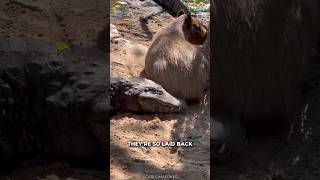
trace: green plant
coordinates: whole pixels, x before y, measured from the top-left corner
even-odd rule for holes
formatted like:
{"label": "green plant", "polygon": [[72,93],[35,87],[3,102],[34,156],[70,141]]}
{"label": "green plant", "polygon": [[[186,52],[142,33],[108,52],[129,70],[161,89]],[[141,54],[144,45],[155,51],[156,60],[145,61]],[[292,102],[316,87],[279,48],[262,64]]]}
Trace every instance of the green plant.
{"label": "green plant", "polygon": [[67,43],[63,42],[59,42],[57,43],[56,44],[56,48],[58,51],[60,53],[66,50],[66,49],[70,49],[70,47]]}

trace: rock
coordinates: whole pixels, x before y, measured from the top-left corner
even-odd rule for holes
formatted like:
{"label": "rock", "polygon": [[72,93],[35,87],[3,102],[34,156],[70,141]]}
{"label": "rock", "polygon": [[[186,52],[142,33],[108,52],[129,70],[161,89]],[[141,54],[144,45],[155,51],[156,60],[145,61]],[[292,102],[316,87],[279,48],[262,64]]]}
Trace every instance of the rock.
{"label": "rock", "polygon": [[127,44],[131,43],[131,41],[123,38],[115,38],[110,41],[114,42],[116,44]]}
{"label": "rock", "polygon": [[112,39],[120,37],[120,35],[115,25],[111,24],[110,25],[110,39]]}

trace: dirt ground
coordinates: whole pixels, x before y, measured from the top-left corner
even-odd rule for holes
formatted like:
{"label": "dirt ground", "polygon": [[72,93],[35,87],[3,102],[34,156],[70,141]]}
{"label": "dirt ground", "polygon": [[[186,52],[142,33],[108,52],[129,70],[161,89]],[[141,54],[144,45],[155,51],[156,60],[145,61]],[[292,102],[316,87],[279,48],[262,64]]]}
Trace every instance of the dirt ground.
{"label": "dirt ground", "polygon": [[64,42],[85,47],[96,47],[100,35],[108,23],[107,6],[106,1],[102,0],[89,1],[81,0],[70,0],[66,1],[60,0],[53,1],[47,0],[0,0],[0,35],[7,37],[16,37],[24,39],[29,38],[35,38],[52,42]]}
{"label": "dirt ground", "polygon": [[[205,114],[198,113],[204,108],[198,107],[190,107],[186,114],[167,115],[155,114],[142,115],[126,114],[119,114],[111,119],[111,179],[145,179],[151,174],[157,174],[177,175],[178,179],[203,179],[226,180],[315,180],[320,179],[320,90],[314,90],[308,97],[305,112],[301,117],[301,121],[296,123],[295,128],[288,136],[275,136],[255,137],[250,139],[247,148],[239,154],[231,157],[228,161],[215,163],[211,165],[214,173],[210,175],[209,156],[209,137],[208,106],[205,107]],[[124,40],[116,40],[111,42],[111,74],[138,75],[143,68],[143,56],[150,42],[152,35],[162,26],[166,25],[172,18],[163,12],[156,13],[143,5],[135,6],[131,4],[133,8],[131,12],[136,15],[124,21],[111,17],[111,23],[115,25]],[[198,143],[197,147],[181,149],[169,148],[129,148],[126,141],[158,140],[165,141],[177,139],[190,139]],[[147,25],[148,30],[144,29]]]}

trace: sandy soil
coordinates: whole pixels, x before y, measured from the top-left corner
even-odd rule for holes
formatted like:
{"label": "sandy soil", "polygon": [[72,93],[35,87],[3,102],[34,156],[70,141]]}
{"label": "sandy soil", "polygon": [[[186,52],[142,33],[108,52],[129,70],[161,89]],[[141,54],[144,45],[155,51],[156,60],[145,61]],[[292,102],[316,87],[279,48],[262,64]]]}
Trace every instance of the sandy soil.
{"label": "sandy soil", "polygon": [[24,39],[29,38],[35,38],[53,42],[64,42],[85,47],[93,47],[97,46],[99,37],[108,22],[107,9],[106,1],[102,0],[89,1],[79,0],[70,0],[66,1],[60,0],[53,1],[47,0],[0,0],[0,35],[8,37],[16,37]]}
{"label": "sandy soil", "polygon": [[[176,179],[183,179],[188,180],[199,179],[209,179],[210,165],[209,158],[210,154],[209,141],[210,133],[209,128],[209,105],[204,106],[190,106],[184,114],[142,114],[138,115],[134,114],[121,113],[111,118],[110,125],[111,152],[110,156],[111,172],[111,179],[147,179],[158,175],[171,175]],[[154,34],[158,29],[167,24],[172,20],[171,16],[159,8],[154,2],[150,1],[139,2],[135,1],[124,1],[129,3],[131,13],[135,15],[127,20],[119,19],[115,17],[111,17],[111,23],[115,25],[121,35],[120,39],[111,40],[111,52],[110,56],[111,74],[120,74],[138,76],[143,69],[144,63],[144,56]],[[128,147],[128,141],[192,141],[195,147]]]}

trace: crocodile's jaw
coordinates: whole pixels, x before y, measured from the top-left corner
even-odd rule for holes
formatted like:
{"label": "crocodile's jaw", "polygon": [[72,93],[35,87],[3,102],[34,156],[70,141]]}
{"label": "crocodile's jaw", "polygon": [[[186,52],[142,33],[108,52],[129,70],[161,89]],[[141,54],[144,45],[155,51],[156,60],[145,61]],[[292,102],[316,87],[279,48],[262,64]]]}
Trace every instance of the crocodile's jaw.
{"label": "crocodile's jaw", "polygon": [[174,97],[168,93],[164,93],[163,95],[159,95],[150,93],[144,93],[139,95],[138,101],[141,107],[144,111],[155,112],[172,113],[176,113],[184,111],[186,107],[186,103],[182,100],[179,100]]}
{"label": "crocodile's jaw", "polygon": [[150,80],[146,79],[144,83],[140,84],[140,88],[138,88],[143,90],[144,91],[140,91],[138,95],[138,99],[137,100],[140,106],[143,111],[156,112],[175,113],[184,111],[186,107],[186,102],[182,100],[180,100],[176,98],[170,94],[164,89],[159,85]]}

